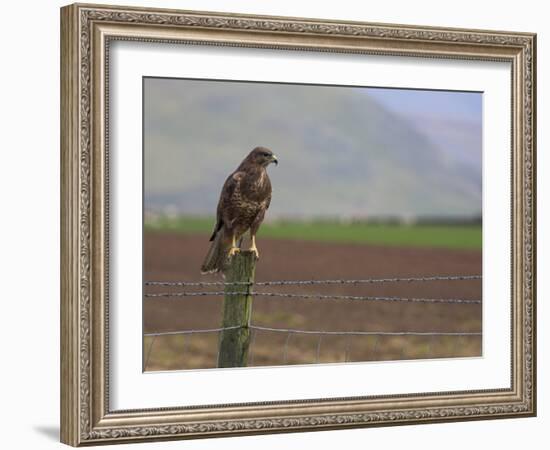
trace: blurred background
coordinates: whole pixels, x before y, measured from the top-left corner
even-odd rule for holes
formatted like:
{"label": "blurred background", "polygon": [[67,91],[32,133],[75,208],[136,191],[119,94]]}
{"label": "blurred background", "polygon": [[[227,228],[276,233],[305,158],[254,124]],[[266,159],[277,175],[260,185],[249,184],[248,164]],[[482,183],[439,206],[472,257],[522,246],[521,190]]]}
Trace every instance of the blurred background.
{"label": "blurred background", "polygon": [[[144,279],[148,281],[221,281],[219,275],[200,276],[200,265],[206,252],[221,188],[226,178],[254,146],[270,147],[279,158],[279,167],[269,167],[274,197],[258,236],[260,256],[256,271],[256,281],[384,278],[443,275],[481,275],[482,235],[482,93],[153,78],[144,78]],[[332,331],[481,332],[481,304],[421,304],[340,300],[255,298],[252,323],[269,327]],[[254,331],[250,365],[273,365],[482,355],[479,336],[382,336],[326,336]],[[220,327],[223,296],[144,299],[144,333]],[[218,333],[144,337],[144,367],[149,371],[216,367]],[[381,284],[281,287],[278,292],[444,298],[481,299],[481,280]],[[146,292],[159,293],[167,288],[147,287]]]}

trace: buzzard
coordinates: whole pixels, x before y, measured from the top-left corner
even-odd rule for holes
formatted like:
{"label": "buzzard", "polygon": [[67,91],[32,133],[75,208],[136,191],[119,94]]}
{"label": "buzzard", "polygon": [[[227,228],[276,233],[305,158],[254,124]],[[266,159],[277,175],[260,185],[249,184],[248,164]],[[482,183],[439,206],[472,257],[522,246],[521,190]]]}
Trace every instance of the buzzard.
{"label": "buzzard", "polygon": [[237,246],[237,242],[250,229],[251,245],[249,250],[254,252],[259,258],[255,237],[266,211],[270,205],[272,190],[270,180],[266,169],[270,163],[278,164],[277,158],[270,149],[263,147],[255,147],[246,157],[232,174],[228,177],[223,186],[217,208],[217,215],[215,227],[210,238],[211,244],[201,268],[203,274],[223,271],[228,259],[240,250]]}

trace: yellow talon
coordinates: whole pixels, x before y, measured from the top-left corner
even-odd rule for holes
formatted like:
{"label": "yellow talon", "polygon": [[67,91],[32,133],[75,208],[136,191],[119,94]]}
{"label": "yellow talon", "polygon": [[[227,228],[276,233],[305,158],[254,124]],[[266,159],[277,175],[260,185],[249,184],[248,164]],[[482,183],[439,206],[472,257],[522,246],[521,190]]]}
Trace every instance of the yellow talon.
{"label": "yellow talon", "polygon": [[229,256],[231,257],[235,255],[235,254],[240,252],[240,249],[238,247],[234,246],[230,248],[229,252]]}
{"label": "yellow talon", "polygon": [[256,248],[255,236],[253,233],[251,236],[251,246],[249,249],[249,251],[253,252],[255,255],[256,259],[259,259],[259,253],[257,247]]}

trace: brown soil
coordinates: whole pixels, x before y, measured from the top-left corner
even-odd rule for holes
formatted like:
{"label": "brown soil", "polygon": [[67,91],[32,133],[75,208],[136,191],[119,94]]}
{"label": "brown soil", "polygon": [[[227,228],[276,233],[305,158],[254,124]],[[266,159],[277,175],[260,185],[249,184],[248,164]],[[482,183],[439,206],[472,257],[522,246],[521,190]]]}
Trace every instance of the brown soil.
{"label": "brown soil", "polygon": [[[258,243],[260,256],[256,271],[256,281],[324,279],[351,279],[482,274],[481,251],[412,248],[400,248],[362,245],[261,239]],[[270,327],[332,331],[404,331],[477,332],[481,330],[481,304],[440,304],[314,299],[310,300],[258,297],[254,299],[252,323]],[[463,356],[480,356],[482,340],[478,337],[416,337],[332,336],[302,335],[255,330],[252,339],[249,365],[270,365]],[[173,233],[146,233],[144,241],[144,279],[150,281],[221,281],[220,275],[200,275],[199,267],[209,244],[205,236],[189,236]],[[443,298],[481,299],[481,280],[374,284],[271,287],[255,289],[276,292]],[[144,332],[169,331],[220,327],[223,296],[144,299]],[[215,367],[218,337],[217,333],[152,337],[144,339],[144,356],[147,370],[164,370]],[[147,293],[190,290],[190,288],[147,287]]]}

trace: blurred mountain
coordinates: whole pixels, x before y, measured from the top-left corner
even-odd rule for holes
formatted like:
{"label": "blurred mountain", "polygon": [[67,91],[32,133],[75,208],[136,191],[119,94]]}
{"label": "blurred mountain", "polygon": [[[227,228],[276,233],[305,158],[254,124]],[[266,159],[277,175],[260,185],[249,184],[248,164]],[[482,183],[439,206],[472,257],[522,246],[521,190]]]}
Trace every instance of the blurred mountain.
{"label": "blurred mountain", "polygon": [[279,158],[279,166],[269,168],[274,191],[269,217],[323,217],[366,218],[375,216],[462,216],[479,214],[481,210],[481,124],[455,123],[443,120],[409,120],[385,108],[364,89],[355,88],[252,83],[154,79],[146,79],[145,90],[144,141],[145,209],[152,212],[171,211],[178,214],[214,214],[221,185],[227,176],[253,147],[261,145],[271,148]]}

